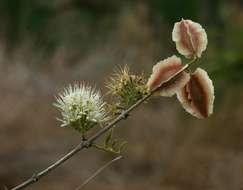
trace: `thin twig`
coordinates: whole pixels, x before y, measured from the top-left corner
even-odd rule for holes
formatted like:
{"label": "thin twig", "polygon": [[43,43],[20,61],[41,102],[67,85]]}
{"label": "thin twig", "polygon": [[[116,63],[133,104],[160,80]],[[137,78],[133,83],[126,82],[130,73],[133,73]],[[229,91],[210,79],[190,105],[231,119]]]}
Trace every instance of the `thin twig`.
{"label": "thin twig", "polygon": [[98,175],[105,169],[113,163],[121,159],[122,158],[121,154],[120,156],[116,157],[110,161],[108,162],[100,168],[95,172],[88,178],[79,186],[74,190],[79,190],[81,189],[86,185],[93,179]]}
{"label": "thin twig", "polygon": [[73,149],[55,162],[51,165],[45,169],[35,174],[31,177],[19,185],[11,189],[14,190],[19,190],[24,188],[34,183],[35,183],[41,178],[62,164],[67,160],[74,156],[74,155],[80,151],[85,148],[90,148],[94,142],[109,130],[109,129],[114,128],[117,126],[116,124],[127,117],[127,115],[141,104],[151,97],[158,89],[163,89],[163,87],[170,83],[172,79],[174,79],[185,70],[187,69],[189,65],[187,63],[186,65],[172,76],[165,81],[162,85],[155,89],[145,96],[137,101],[137,102],[130,107],[126,110],[124,111],[116,118],[95,134],[88,139],[87,140],[83,140]]}

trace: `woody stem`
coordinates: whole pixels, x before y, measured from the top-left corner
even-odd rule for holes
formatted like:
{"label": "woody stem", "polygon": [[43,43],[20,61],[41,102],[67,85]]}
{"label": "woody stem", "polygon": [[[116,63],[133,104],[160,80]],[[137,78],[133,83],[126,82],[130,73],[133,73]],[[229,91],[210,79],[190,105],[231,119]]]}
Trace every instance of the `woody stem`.
{"label": "woody stem", "polygon": [[43,177],[47,175],[47,174],[61,165],[67,160],[74,156],[75,155],[83,149],[92,147],[93,143],[99,138],[112,128],[114,128],[118,126],[116,124],[120,122],[121,120],[126,119],[127,115],[144,102],[148,99],[159,89],[161,89],[171,80],[176,77],[186,69],[190,66],[187,63],[185,66],[169,78],[157,88],[150,92],[146,95],[140,99],[134,104],[126,110],[125,110],[116,118],[99,131],[95,134],[86,140],[87,139],[84,139],[73,149],[55,162],[48,167],[41,171],[37,173],[32,175],[30,178],[18,185],[12,188],[12,190],[18,190],[23,189],[28,186],[38,181]]}

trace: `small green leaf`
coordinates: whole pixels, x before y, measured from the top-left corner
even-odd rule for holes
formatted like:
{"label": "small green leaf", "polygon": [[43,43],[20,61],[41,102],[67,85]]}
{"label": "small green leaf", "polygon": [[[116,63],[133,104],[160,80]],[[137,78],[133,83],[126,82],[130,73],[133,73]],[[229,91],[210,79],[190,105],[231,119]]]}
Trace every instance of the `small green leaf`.
{"label": "small green leaf", "polygon": [[120,143],[119,151],[121,152],[125,147],[125,146],[127,143],[128,142],[124,141]]}
{"label": "small green leaf", "polygon": [[105,139],[104,146],[107,147],[108,147],[113,135],[113,129],[110,129],[107,134]]}
{"label": "small green leaf", "polygon": [[118,141],[117,139],[114,139],[111,144],[112,149],[116,149],[116,148]]}

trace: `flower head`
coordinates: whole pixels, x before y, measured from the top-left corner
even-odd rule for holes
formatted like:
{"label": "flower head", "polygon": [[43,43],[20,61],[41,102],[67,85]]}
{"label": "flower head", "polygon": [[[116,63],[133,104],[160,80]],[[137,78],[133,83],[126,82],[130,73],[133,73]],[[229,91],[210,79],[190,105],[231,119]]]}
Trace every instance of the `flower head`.
{"label": "flower head", "polygon": [[[181,59],[175,56],[173,56],[159,62],[155,65],[154,66],[152,71],[153,71],[147,83],[148,89],[151,91],[159,87],[165,82],[171,77],[175,74],[182,69],[183,66],[181,62]],[[173,79],[167,84],[160,89],[161,88],[158,89],[158,93],[162,96],[171,96],[175,94],[177,90],[185,86],[185,85],[189,80],[189,74],[183,71],[183,72]]]}
{"label": "flower head", "polygon": [[213,112],[214,94],[214,88],[212,82],[207,73],[207,72],[200,68],[198,68],[191,76],[190,80],[184,88],[180,89],[177,93],[177,97],[186,111],[199,118],[206,118],[210,116]]}
{"label": "flower head", "polygon": [[100,123],[106,120],[107,116],[105,108],[105,104],[102,99],[99,91],[96,91],[89,86],[82,83],[78,84],[71,85],[67,88],[61,93],[60,93],[56,99],[56,103],[54,105],[61,110],[62,117],[61,122],[62,120],[62,127],[70,126],[76,129],[82,133],[86,132],[88,129],[92,128],[95,124]]}
{"label": "flower head", "polygon": [[207,35],[205,31],[199,23],[194,22],[190,20],[185,20],[183,19],[179,22],[175,23],[172,34],[172,40],[176,43],[176,47],[179,53],[183,55],[188,58],[193,58],[197,57],[200,58],[203,51],[206,49],[208,41],[207,39]]}
{"label": "flower head", "polygon": [[115,73],[110,79],[107,85],[108,89],[109,89],[109,93],[115,97],[116,101],[115,110],[118,106],[122,109],[126,109],[127,108],[143,97],[143,96],[147,94],[147,90],[146,83],[143,73],[142,75],[137,75],[131,74],[128,66],[125,66],[125,67],[118,70]]}

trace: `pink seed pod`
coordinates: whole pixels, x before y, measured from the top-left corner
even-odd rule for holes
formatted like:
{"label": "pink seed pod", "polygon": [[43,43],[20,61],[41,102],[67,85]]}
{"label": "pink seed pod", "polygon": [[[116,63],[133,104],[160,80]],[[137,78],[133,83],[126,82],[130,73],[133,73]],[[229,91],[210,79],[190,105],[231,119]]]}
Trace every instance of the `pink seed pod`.
{"label": "pink seed pod", "polygon": [[[159,87],[182,68],[183,66],[181,62],[181,59],[179,58],[174,55],[174,56],[168,58],[157,63],[153,68],[152,73],[147,83],[147,88],[151,91]],[[183,72],[169,82],[165,83],[167,84],[161,88],[158,89],[158,94],[162,96],[171,96],[175,94],[177,90],[185,86],[186,84],[189,80],[190,79],[190,75],[183,71]]]}
{"label": "pink seed pod", "polygon": [[207,39],[207,35],[205,31],[199,23],[194,22],[190,20],[186,20],[183,19],[179,22],[175,23],[172,34],[172,40],[176,43],[176,47],[179,53],[190,59],[198,57],[199,59],[201,56],[202,52],[206,50],[207,45],[208,41]]}
{"label": "pink seed pod", "polygon": [[213,112],[213,105],[215,97],[214,94],[214,89],[212,81],[209,77],[206,71],[200,68],[198,68],[191,76],[191,77],[189,81],[184,88],[180,89],[177,93],[177,97],[178,99],[181,103],[184,109],[191,114],[200,119],[209,117]]}

